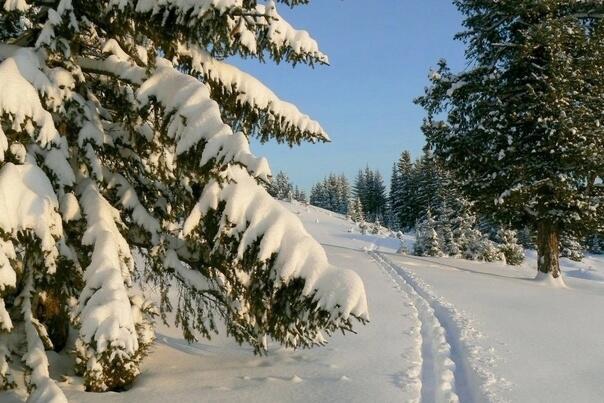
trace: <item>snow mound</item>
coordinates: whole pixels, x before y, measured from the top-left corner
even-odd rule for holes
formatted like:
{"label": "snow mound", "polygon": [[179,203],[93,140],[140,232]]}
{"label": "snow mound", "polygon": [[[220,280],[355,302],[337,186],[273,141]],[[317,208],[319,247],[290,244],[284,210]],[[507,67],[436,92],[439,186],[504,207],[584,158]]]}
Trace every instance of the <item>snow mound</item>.
{"label": "snow mound", "polygon": [[534,280],[539,283],[555,288],[567,288],[562,275],[555,279],[551,274],[538,271],[536,276]]}

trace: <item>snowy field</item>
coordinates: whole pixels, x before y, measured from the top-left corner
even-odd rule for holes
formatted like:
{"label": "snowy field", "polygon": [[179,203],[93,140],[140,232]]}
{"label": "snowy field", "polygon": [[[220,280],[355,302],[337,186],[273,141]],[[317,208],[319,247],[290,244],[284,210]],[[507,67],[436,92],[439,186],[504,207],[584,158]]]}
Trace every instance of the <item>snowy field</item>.
{"label": "snowy field", "polygon": [[[341,216],[317,208],[285,203],[286,207],[297,213],[307,228],[325,247],[332,264],[353,269],[364,279],[370,307],[371,321],[367,326],[357,326],[358,335],[334,335],[326,347],[291,352],[272,344],[268,356],[254,356],[251,349],[221,337],[188,345],[180,335],[178,329],[159,327],[153,352],[144,363],[142,373],[129,392],[100,394],[84,393],[77,377],[63,379],[59,384],[72,402],[310,402],[394,402],[409,401],[442,402],[459,400],[463,402],[499,401],[526,402],[600,402],[604,393],[602,378],[604,363],[604,258],[588,256],[582,264],[563,260],[567,286],[562,288],[536,281],[535,257],[531,252],[522,267],[505,266],[499,263],[480,263],[448,258],[423,258],[395,255],[401,241],[384,236],[363,235]],[[1,402],[22,402],[25,397],[12,392],[0,394]],[[55,357],[53,363],[57,368],[65,357]],[[403,241],[410,244],[413,237],[407,236]]]}

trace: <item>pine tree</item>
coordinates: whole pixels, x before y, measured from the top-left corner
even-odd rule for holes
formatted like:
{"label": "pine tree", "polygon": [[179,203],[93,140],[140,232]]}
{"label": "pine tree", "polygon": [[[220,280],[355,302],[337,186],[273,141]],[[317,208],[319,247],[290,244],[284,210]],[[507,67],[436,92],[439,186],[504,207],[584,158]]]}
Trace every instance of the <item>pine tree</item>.
{"label": "pine tree", "polygon": [[415,254],[419,256],[442,256],[442,250],[437,232],[436,231],[436,224],[429,209],[424,219],[416,226],[416,233]]}
{"label": "pine tree", "polygon": [[337,212],[341,214],[347,214],[348,207],[348,203],[351,198],[351,190],[350,185],[346,176],[342,174],[338,177],[337,186]]}
{"label": "pine tree", "polygon": [[393,196],[395,201],[393,207],[398,219],[398,222],[402,229],[408,230],[414,226],[419,217],[417,204],[417,182],[416,171],[409,152],[405,150],[401,155],[397,163],[398,181],[397,189]]}
{"label": "pine tree", "polygon": [[419,208],[418,213],[420,217],[425,215],[427,210],[438,211],[442,200],[442,196],[441,192],[444,188],[441,178],[441,172],[439,168],[438,163],[433,156],[430,150],[426,149],[422,157],[417,165],[417,185],[415,199],[415,203]]}
{"label": "pine tree", "polygon": [[387,211],[387,205],[386,190],[382,176],[378,171],[374,171],[367,167],[363,170],[361,170],[357,176],[353,189],[354,196],[360,200],[363,207],[365,216],[369,222],[374,222],[379,219],[382,220],[384,215]]}
{"label": "pine tree", "polygon": [[309,200],[311,205],[316,206],[322,208],[326,208],[327,204],[326,193],[325,188],[323,183],[316,183],[311,189],[310,196]]}
{"label": "pine tree", "polygon": [[381,223],[379,219],[378,219],[372,224],[371,229],[371,233],[375,235],[378,235],[380,232],[381,227]]}
{"label": "pine tree", "polygon": [[287,200],[292,192],[293,194],[294,188],[289,178],[285,172],[279,171],[277,175],[272,178],[268,190],[269,194],[273,197],[279,200]]}
{"label": "pine tree", "polygon": [[401,228],[400,221],[398,217],[398,213],[401,209],[401,204],[402,200],[401,195],[401,178],[399,174],[398,164],[394,163],[392,169],[390,185],[390,189],[388,197],[389,207],[390,224],[389,227],[394,230],[397,230]]}
{"label": "pine tree", "polygon": [[568,233],[583,235],[602,225],[604,205],[600,202],[604,188],[597,183],[597,178],[604,170],[604,141],[604,126],[600,124],[604,101],[604,21],[601,17],[602,6],[589,2],[550,0],[527,1],[455,0],[455,4],[465,17],[464,24],[466,30],[456,36],[467,45],[466,55],[472,67],[458,74],[453,74],[443,60],[430,77],[431,85],[417,102],[428,111],[423,130],[436,156],[453,172],[466,193],[473,199],[481,212],[493,215],[501,221],[530,226],[537,234],[538,270],[555,278],[561,275],[559,264],[559,242],[561,234]]}
{"label": "pine tree", "polygon": [[303,189],[301,189],[296,185],[294,189],[293,196],[293,198],[297,201],[301,203],[306,203],[308,202],[307,198],[306,193]]}
{"label": "pine tree", "polygon": [[353,189],[353,194],[354,198],[359,200],[361,205],[363,206],[363,212],[365,216],[367,211],[365,205],[368,201],[368,185],[367,180],[370,172],[368,167],[364,170],[359,170],[354,182]]}
{"label": "pine tree", "polygon": [[451,224],[452,228],[454,241],[463,255],[469,248],[470,243],[475,242],[476,235],[481,233],[476,231],[475,232],[476,218],[471,209],[470,203],[462,199],[460,206],[455,215],[451,220]]}
{"label": "pine tree", "polygon": [[[267,161],[250,153],[250,137],[294,144],[329,140],[320,125],[277,96],[256,79],[226,62],[232,56],[296,64],[326,64],[327,60],[307,33],[293,28],[278,14],[275,1],[135,1],[32,0],[3,2],[0,19],[0,389],[12,386],[7,352],[22,356],[31,401],[65,402],[64,395],[49,376],[45,348],[62,349],[72,327],[76,369],[88,391],[121,390],[134,380],[154,338],[152,323],[157,310],[135,290],[134,280],[153,285],[162,294],[158,312],[166,319],[170,309],[188,341],[217,332],[216,322],[221,320],[228,335],[262,352],[266,335],[292,348],[323,344],[322,334],[350,330],[355,317],[364,322],[367,317],[363,285],[356,274],[331,268],[319,244],[308,236],[295,216],[284,209],[263,189],[271,176]],[[178,298],[170,302],[169,287],[176,287]],[[327,284],[345,284],[346,289],[332,290]],[[289,5],[306,3],[298,0],[277,2]],[[145,264],[135,265],[134,252]]]}
{"label": "pine tree", "polygon": [[364,222],[364,215],[362,203],[361,204],[360,198],[357,197],[351,205],[351,209],[348,213],[353,222],[359,223]]}
{"label": "pine tree", "polygon": [[348,207],[348,203],[350,199],[350,187],[346,178],[344,175],[336,176],[333,172],[316,185],[314,185],[311,191],[311,204],[340,214],[347,214]]}
{"label": "pine tree", "polygon": [[588,235],[586,242],[587,248],[590,253],[597,254],[603,254],[604,252],[604,235],[600,234],[593,234],[589,236]]}
{"label": "pine tree", "polygon": [[585,248],[578,239],[570,234],[562,234],[560,241],[560,256],[568,258],[575,261],[581,261],[584,257]]}
{"label": "pine tree", "polygon": [[526,249],[535,249],[535,240],[534,233],[531,229],[526,226],[522,226],[518,231],[517,233],[518,237],[518,242]]}
{"label": "pine tree", "polygon": [[452,221],[456,213],[450,208],[448,202],[446,201],[439,206],[439,211],[437,215],[437,229],[440,239],[443,253],[449,256],[456,257],[460,254],[461,250],[457,240],[454,235]]}
{"label": "pine tree", "polygon": [[506,263],[510,265],[520,265],[524,260],[524,251],[522,247],[517,240],[516,231],[509,229],[500,228],[497,233],[496,237],[496,241],[501,252],[504,254]]}

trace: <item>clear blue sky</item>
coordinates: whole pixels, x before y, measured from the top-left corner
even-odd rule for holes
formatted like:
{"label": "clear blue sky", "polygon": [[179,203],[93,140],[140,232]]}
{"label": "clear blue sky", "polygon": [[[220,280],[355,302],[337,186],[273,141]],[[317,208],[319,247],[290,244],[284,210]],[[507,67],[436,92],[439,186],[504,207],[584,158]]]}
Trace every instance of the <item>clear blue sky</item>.
{"label": "clear blue sky", "polygon": [[453,35],[461,29],[461,16],[448,0],[314,0],[310,5],[296,7],[292,11],[283,6],[278,10],[294,27],[309,31],[330,59],[331,66],[319,66],[313,69],[301,64],[294,68],[287,64],[277,65],[245,61],[237,64],[261,80],[283,99],[295,103],[301,110],[320,122],[331,137],[332,144],[307,144],[293,148],[275,143],[251,144],[255,154],[266,156],[274,173],[280,170],[286,171],[294,183],[308,190],[312,184],[331,172],[343,173],[352,179],[360,168],[366,165],[380,170],[385,177],[389,179],[392,164],[404,149],[410,150],[415,157],[420,154],[424,141],[420,126],[424,115],[422,110],[413,104],[413,98],[423,93],[429,69],[434,66],[439,58],[446,58],[454,68],[461,68],[464,64],[462,43],[453,40]]}

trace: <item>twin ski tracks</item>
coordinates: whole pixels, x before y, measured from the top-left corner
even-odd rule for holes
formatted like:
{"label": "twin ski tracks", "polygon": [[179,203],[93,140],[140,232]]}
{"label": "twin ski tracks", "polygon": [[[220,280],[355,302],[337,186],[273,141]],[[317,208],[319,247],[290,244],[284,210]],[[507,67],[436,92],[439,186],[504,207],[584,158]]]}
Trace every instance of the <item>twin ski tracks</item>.
{"label": "twin ski tracks", "polygon": [[375,251],[368,251],[369,256],[389,275],[392,280],[408,297],[413,314],[416,318],[417,328],[410,332],[416,336],[416,349],[411,368],[407,372],[406,384],[411,386],[416,392],[415,400],[427,403],[458,402],[468,403],[490,401],[480,390],[480,381],[468,362],[468,352],[462,340],[463,323],[459,321],[459,314],[454,307],[433,295],[426,285],[411,272],[395,264],[382,254]]}

